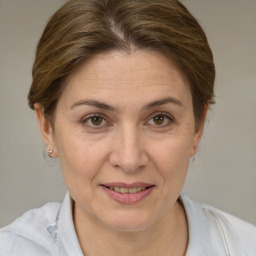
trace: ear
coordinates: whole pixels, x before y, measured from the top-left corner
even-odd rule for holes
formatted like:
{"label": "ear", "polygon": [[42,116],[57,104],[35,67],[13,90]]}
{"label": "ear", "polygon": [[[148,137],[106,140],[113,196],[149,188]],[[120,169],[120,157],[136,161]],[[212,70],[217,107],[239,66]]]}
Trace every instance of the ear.
{"label": "ear", "polygon": [[194,136],[192,148],[190,154],[191,157],[194,156],[197,152],[199,144],[203,134],[204,126],[206,118],[208,112],[209,106],[207,103],[204,107],[204,109],[201,121],[199,125],[195,131]]}
{"label": "ear", "polygon": [[57,157],[57,153],[55,149],[54,137],[53,132],[53,128],[51,122],[45,117],[43,108],[40,104],[36,103],[34,106],[35,113],[42,137],[44,141],[48,152],[52,150],[52,152],[49,156],[53,158],[53,157]]}

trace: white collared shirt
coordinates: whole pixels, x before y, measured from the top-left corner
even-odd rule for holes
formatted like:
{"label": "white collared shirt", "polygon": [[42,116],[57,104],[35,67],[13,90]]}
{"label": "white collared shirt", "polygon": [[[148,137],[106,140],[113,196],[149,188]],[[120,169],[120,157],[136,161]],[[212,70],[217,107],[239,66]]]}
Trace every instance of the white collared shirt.
{"label": "white collared shirt", "polygon": [[[0,230],[0,256],[41,256],[45,255],[64,256],[83,256],[76,234],[73,222],[72,213],[72,206],[73,202],[68,192],[67,193],[63,203],[49,203],[38,209],[34,209],[29,211],[9,225]],[[189,243],[186,256],[256,256],[256,227],[233,216],[206,205],[195,203],[186,196],[182,194],[179,199],[184,206],[188,220],[189,230]]]}

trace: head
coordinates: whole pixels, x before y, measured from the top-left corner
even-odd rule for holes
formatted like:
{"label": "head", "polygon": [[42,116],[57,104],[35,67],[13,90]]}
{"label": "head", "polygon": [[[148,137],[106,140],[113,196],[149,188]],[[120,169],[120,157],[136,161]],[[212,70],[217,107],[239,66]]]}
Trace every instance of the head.
{"label": "head", "polygon": [[[212,54],[204,32],[198,23],[180,2],[173,0],[75,0],[71,0],[55,13],[47,25],[39,42],[33,69],[33,81],[28,97],[30,107],[36,111],[43,136],[49,150],[54,149],[53,157],[60,157],[64,178],[81,215],[87,213],[104,223],[122,229],[129,229],[133,230],[144,227],[155,221],[172,209],[176,202],[185,178],[189,159],[196,151],[195,147],[200,141],[207,108],[213,101],[213,89],[215,73]],[[141,201],[126,205],[122,203],[109,201],[104,193],[111,194],[108,187],[125,181],[125,186],[140,182],[139,187],[143,187],[142,183],[149,184],[148,193],[152,195]],[[109,216],[101,216],[101,212],[109,212],[112,208],[117,218],[111,221]],[[135,223],[123,223],[124,218],[129,220],[131,216],[140,216]],[[155,213],[148,215],[148,203],[156,205]],[[90,200],[92,204],[87,209],[84,203]],[[91,187],[83,193],[83,187]]]}
{"label": "head", "polygon": [[215,75],[215,71],[212,53],[203,30],[195,19],[180,2],[173,0],[163,0],[159,1],[149,0],[133,0],[129,1],[117,0],[71,0],[66,3],[49,21],[39,42],[33,69],[33,82],[28,97],[29,106],[34,110],[35,103],[40,103],[44,110],[45,115],[53,124],[57,102],[65,88],[65,80],[80,64],[96,54],[114,50],[130,53],[140,50],[156,51],[163,54],[173,62],[183,73],[187,77],[192,95],[195,120],[198,125],[202,119],[204,107],[214,102],[213,98],[214,94],[213,90]]}

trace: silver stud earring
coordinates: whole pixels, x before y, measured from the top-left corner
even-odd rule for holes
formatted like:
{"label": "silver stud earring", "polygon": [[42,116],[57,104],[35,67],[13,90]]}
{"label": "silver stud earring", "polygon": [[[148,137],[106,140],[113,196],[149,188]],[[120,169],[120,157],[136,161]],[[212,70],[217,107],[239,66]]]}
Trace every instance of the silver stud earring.
{"label": "silver stud earring", "polygon": [[52,158],[52,156],[51,156],[53,153],[53,149],[48,151],[48,156]]}

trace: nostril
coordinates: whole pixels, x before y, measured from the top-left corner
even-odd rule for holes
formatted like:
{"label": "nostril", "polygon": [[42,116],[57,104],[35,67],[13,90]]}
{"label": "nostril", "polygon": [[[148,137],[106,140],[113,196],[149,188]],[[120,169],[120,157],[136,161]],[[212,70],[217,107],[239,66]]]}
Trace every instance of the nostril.
{"label": "nostril", "polygon": [[136,150],[135,148],[131,149],[130,147],[126,148],[125,145],[122,148],[116,149],[111,152],[108,159],[110,165],[116,169],[118,169],[128,173],[129,172],[137,172],[139,171],[148,164],[149,159],[147,155],[144,151]]}

